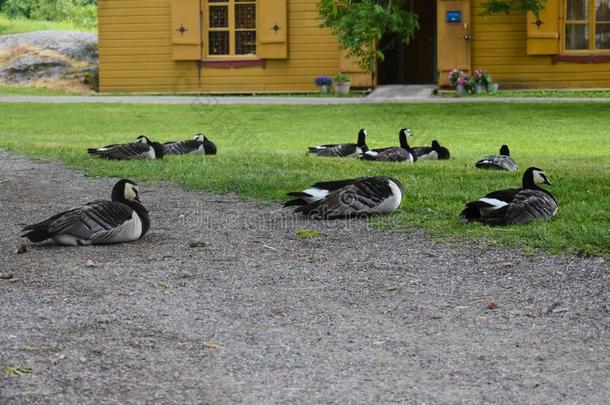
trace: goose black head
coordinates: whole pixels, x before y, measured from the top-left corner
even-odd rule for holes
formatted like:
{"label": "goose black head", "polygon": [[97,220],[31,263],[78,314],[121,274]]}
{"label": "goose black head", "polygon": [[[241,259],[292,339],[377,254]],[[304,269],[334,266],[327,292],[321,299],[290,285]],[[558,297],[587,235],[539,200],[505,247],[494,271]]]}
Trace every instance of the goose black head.
{"label": "goose black head", "polygon": [[204,142],[204,141],[206,138],[204,134],[200,133],[196,134],[193,139],[196,141],[200,142]]}
{"label": "goose black head", "polygon": [[148,137],[144,135],[141,135],[136,138],[136,142],[139,143],[150,144],[151,142],[151,141]]}
{"label": "goose black head", "polygon": [[506,145],[502,145],[500,149],[500,155],[509,156],[510,156],[510,154],[509,147]]}
{"label": "goose black head", "polygon": [[214,155],[217,153],[217,149],[215,144],[206,137],[204,135],[203,139],[203,143],[206,156],[207,155]]}
{"label": "goose black head", "polygon": [[436,140],[433,140],[431,146],[433,150],[437,152],[438,158],[439,160],[443,160],[450,159],[450,154],[449,150],[445,147],[441,146]]}
{"label": "goose black head", "polygon": [[122,179],[115,184],[112,190],[111,197],[112,201],[117,201],[121,202],[134,201],[141,202],[139,198],[139,191],[136,183],[128,179]]}
{"label": "goose black head", "polygon": [[408,128],[404,128],[399,131],[399,136],[400,146],[405,149],[410,149],[408,143],[408,137],[411,136],[411,132]]}
{"label": "goose black head", "polygon": [[539,184],[546,184],[550,185],[552,184],[548,179],[544,171],[536,167],[530,167],[524,172],[523,179],[523,187],[529,187],[536,186]]}
{"label": "goose black head", "polygon": [[164,155],[164,147],[161,143],[155,142],[150,142],[149,145],[153,148],[155,155],[155,159],[162,159]]}

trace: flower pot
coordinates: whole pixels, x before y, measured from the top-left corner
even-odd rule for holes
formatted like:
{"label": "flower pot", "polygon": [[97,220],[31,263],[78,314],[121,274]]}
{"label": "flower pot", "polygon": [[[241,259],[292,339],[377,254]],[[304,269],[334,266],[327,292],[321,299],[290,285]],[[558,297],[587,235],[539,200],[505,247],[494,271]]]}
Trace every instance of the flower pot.
{"label": "flower pot", "polygon": [[345,95],[349,94],[350,88],[351,86],[351,82],[347,81],[348,82],[336,82],[334,83],[335,89],[335,93],[338,95]]}
{"label": "flower pot", "polygon": [[327,94],[329,92],[329,88],[328,85],[320,85],[319,88],[319,92],[322,94]]}
{"label": "flower pot", "polygon": [[498,83],[492,82],[493,83],[488,83],[487,87],[487,91],[490,93],[494,93],[498,91],[499,86]]}
{"label": "flower pot", "polygon": [[467,94],[466,89],[464,85],[457,85],[456,88],[456,96],[459,97],[463,97]]}
{"label": "flower pot", "polygon": [[478,95],[482,94],[484,92],[484,88],[483,84],[477,83],[476,85],[475,83],[474,93]]}

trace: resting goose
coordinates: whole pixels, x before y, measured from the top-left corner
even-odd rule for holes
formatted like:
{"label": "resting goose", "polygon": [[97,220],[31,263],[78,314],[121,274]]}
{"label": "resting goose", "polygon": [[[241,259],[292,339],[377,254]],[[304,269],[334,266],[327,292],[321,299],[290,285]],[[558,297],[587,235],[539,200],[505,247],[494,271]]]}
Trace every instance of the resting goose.
{"label": "resting goose", "polygon": [[371,176],[352,179],[317,183],[311,188],[299,193],[289,193],[288,195],[298,197],[297,199],[287,202],[285,206],[298,205],[294,213],[301,213],[306,217],[314,219],[329,219],[346,218],[376,214],[390,214],[400,205],[404,191],[401,183],[396,179],[385,176]]}
{"label": "resting goose", "polygon": [[404,162],[408,163],[416,161],[417,157],[410,146],[408,144],[408,138],[411,134],[409,129],[403,127],[399,132],[400,147],[392,147],[377,149],[373,149],[366,152],[362,155],[362,159],[366,160],[379,161]]}
{"label": "resting goose", "polygon": [[135,142],[124,144],[117,144],[109,145],[99,148],[89,148],[88,153],[93,156],[99,156],[100,158],[116,160],[143,159],[161,159],[164,154],[164,150],[163,145],[157,142],[153,142],[145,136],[139,136]]}
{"label": "resting goose", "polygon": [[431,146],[415,147],[412,148],[416,155],[418,159],[442,160],[450,158],[450,154],[449,150],[445,147],[441,146],[436,140],[433,140]]}
{"label": "resting goose", "polygon": [[44,221],[24,227],[23,230],[28,232],[22,236],[33,242],[41,242],[50,238],[60,245],[81,246],[127,242],[137,240],[147,233],[150,223],[148,212],[139,199],[137,184],[124,178],[114,185],[111,196],[112,201],[102,200],[97,200],[55,215]]}
{"label": "resting goose", "polygon": [[365,129],[360,129],[358,136],[357,143],[331,144],[321,145],[314,147],[309,147],[308,153],[325,157],[345,157],[357,155],[361,155],[368,150],[366,143],[366,139],[367,133]]}
{"label": "resting goose", "polygon": [[507,145],[501,145],[499,156],[488,156],[480,160],[475,164],[476,168],[485,169],[500,170],[513,171],[517,171],[517,166],[514,160],[510,157],[510,153],[509,149]]}
{"label": "resting goose", "polygon": [[495,191],[478,200],[467,203],[465,209],[461,212],[460,216],[464,222],[478,221],[485,224],[495,225],[514,224],[524,224],[532,221],[551,218],[556,214],[558,207],[556,200],[551,193],[539,187],[538,184],[551,184],[543,170],[535,167],[530,167],[523,173],[522,188]]}
{"label": "resting goose", "polygon": [[216,145],[203,134],[197,134],[192,140],[176,141],[165,142],[163,145],[165,155],[193,154],[214,155],[217,153]]}

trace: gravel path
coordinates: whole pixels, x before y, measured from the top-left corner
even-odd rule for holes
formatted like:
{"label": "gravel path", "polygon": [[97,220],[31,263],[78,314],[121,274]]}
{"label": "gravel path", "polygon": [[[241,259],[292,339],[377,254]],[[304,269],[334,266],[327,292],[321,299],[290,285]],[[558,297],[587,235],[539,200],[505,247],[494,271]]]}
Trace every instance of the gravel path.
{"label": "gravel path", "polygon": [[[492,250],[435,243],[418,231],[411,234],[371,230],[364,221],[313,222],[294,218],[278,206],[262,207],[227,196],[184,190],[170,184],[144,184],[142,198],[152,213],[152,231],[137,243],[100,247],[72,248],[29,244],[27,253],[15,254],[21,225],[92,199],[106,197],[115,179],[92,179],[53,163],[32,162],[0,151],[0,271],[14,274],[13,280],[0,280],[0,403],[139,403],[143,402],[262,403],[457,403],[461,402],[604,403],[610,402],[610,268],[603,260],[571,257],[528,257],[513,249]],[[325,236],[305,241],[295,238],[296,228],[320,229]],[[6,366],[31,368],[33,373],[8,377],[1,370]],[[188,247],[191,241],[204,241],[206,246]]]}

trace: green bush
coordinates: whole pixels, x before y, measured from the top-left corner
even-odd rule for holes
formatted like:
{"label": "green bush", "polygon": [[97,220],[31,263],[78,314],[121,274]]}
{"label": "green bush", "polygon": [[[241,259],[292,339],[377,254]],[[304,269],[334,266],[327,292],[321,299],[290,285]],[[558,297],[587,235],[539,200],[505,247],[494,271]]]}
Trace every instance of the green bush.
{"label": "green bush", "polygon": [[94,28],[97,24],[97,0],[0,0],[0,10],[12,18],[22,18],[47,21],[66,21],[71,23],[78,27],[87,28]]}

